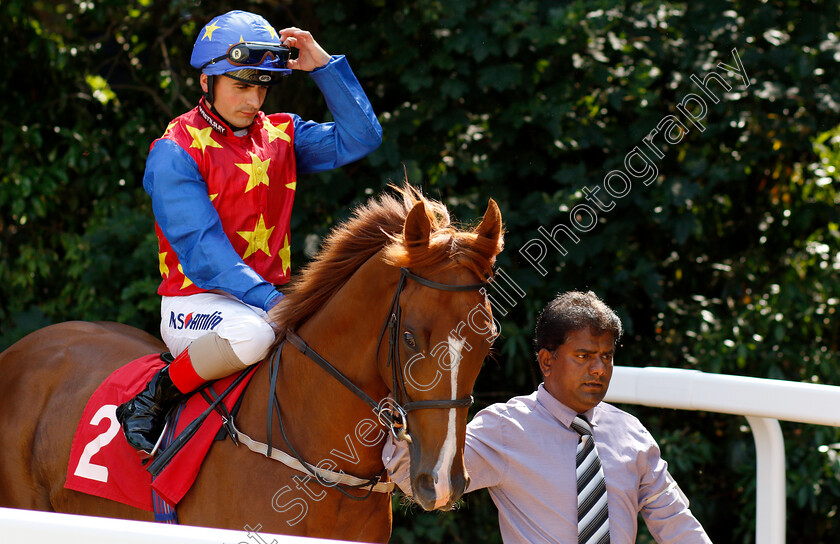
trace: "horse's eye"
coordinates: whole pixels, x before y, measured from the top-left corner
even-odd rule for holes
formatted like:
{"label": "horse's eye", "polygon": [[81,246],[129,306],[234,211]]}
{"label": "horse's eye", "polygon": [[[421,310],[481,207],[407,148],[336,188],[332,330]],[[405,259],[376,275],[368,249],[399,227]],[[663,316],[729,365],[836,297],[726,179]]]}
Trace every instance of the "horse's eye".
{"label": "horse's eye", "polygon": [[407,346],[412,349],[416,348],[416,343],[415,339],[413,335],[410,331],[404,331],[404,341]]}

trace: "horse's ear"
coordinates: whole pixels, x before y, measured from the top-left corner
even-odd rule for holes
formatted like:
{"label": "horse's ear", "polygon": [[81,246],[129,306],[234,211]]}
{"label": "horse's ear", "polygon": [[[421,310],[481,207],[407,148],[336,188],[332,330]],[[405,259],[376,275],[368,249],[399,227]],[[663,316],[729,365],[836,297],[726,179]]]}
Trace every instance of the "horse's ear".
{"label": "horse's ear", "polygon": [[494,256],[500,252],[502,245],[501,241],[502,235],[502,219],[500,210],[496,202],[491,198],[488,203],[488,207],[481,222],[474,232],[479,236],[486,238],[492,241],[496,250],[491,256]]}
{"label": "horse's ear", "polygon": [[417,202],[410,211],[407,217],[404,225],[403,234],[406,246],[409,252],[413,250],[427,247],[429,243],[431,228],[431,223],[427,214],[426,205],[422,202]]}

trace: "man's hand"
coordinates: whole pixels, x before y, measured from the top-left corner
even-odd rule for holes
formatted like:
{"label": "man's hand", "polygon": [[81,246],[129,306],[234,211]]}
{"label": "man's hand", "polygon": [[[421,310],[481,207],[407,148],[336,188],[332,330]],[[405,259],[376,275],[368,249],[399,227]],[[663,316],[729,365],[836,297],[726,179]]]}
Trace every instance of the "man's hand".
{"label": "man's hand", "polygon": [[383,463],[388,472],[389,478],[396,483],[405,495],[413,498],[410,476],[410,457],[409,448],[407,442],[399,440],[395,440],[389,431],[383,448],[382,457]]}
{"label": "man's hand", "polygon": [[294,70],[300,70],[309,72],[315,69],[326,65],[331,59],[330,55],[315,41],[310,32],[294,27],[290,27],[281,30],[279,34],[282,43],[290,47],[294,47],[299,51],[297,59],[290,59],[287,64],[287,67]]}

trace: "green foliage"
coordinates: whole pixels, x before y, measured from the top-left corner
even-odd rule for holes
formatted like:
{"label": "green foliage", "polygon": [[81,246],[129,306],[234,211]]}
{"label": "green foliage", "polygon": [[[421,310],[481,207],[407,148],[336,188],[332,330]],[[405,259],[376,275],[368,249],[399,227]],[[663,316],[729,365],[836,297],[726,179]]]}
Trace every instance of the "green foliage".
{"label": "green foliage", "polygon": [[[293,222],[295,267],[304,263],[325,233],[357,203],[404,177],[446,201],[457,217],[469,223],[481,215],[490,196],[500,204],[507,228],[506,247],[497,264],[528,294],[501,318],[502,334],[476,385],[477,408],[533,389],[539,381],[530,348],[535,314],[557,290],[593,289],[620,313],[627,329],[617,364],[660,366],[839,385],[840,201],[840,68],[837,0],[746,2],[486,1],[351,0],[343,2],[272,0],[235,6],[260,12],[279,27],[294,25],[311,30],[328,51],[346,54],[369,95],[384,127],[384,145],[367,159],[336,171],[301,179]],[[193,106],[198,97],[196,75],[187,62],[196,33],[210,16],[232,8],[225,2],[28,2],[12,0],[1,3],[6,90],[0,111],[0,349],[36,327],[67,319],[111,319],[157,331],[157,259],[150,205],[140,183],[148,146],[171,118]],[[660,441],[665,458],[715,542],[754,542],[755,452],[743,418],[630,406]],[[837,534],[836,509],[840,494],[837,429],[784,423],[788,468],[788,543],[834,542]],[[499,541],[495,510],[485,491],[467,496],[459,512],[433,515],[396,507],[393,542]],[[547,244],[544,277],[519,251],[543,229],[572,225],[571,209],[586,203],[599,219],[576,243],[560,235],[566,255]],[[294,111],[306,118],[326,119],[326,110],[312,83],[298,74],[270,93],[266,111]],[[658,176],[646,186],[637,175],[625,197],[607,197],[603,179],[611,170],[626,170],[625,157],[637,146],[655,162]],[[709,83],[720,102],[708,101],[702,131],[676,108],[690,92],[706,97],[689,78],[717,71],[732,90]],[[661,159],[642,142],[667,114],[682,120],[689,132],[676,144],[655,136]],[[737,50],[751,84],[718,64],[736,65],[732,51]],[[608,212],[585,198],[595,187]]]}

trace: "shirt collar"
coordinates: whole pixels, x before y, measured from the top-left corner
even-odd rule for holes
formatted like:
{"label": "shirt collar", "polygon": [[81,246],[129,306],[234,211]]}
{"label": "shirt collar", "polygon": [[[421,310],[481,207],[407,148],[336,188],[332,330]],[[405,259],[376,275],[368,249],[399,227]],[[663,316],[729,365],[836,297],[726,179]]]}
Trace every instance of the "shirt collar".
{"label": "shirt collar", "polygon": [[227,136],[231,132],[228,126],[216,115],[215,115],[207,105],[203,96],[199,102],[198,109],[200,114],[208,124],[215,131],[223,136]]}
{"label": "shirt collar", "polygon": [[[567,428],[571,428],[571,424],[578,413],[568,407],[558,400],[544,387],[544,383],[540,383],[537,392],[537,402],[556,419]],[[593,427],[597,426],[593,419],[595,408],[592,408],[583,413],[587,418]]]}

